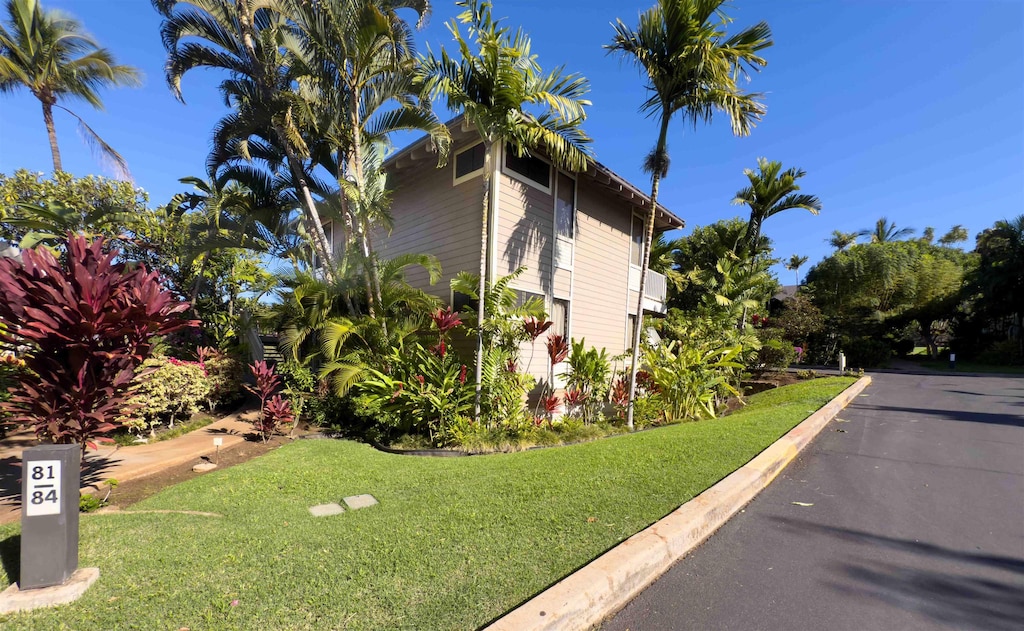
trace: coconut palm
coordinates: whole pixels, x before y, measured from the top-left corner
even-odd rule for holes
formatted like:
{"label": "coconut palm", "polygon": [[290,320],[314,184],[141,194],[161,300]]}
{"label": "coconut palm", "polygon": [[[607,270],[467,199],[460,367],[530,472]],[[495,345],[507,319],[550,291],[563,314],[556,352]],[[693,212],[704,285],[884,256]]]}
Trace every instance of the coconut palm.
{"label": "coconut palm", "polygon": [[855,244],[858,237],[858,233],[847,233],[837,230],[833,230],[832,234],[826,241],[839,252]]}
{"label": "coconut palm", "polygon": [[799,285],[799,278],[798,271],[808,260],[808,256],[801,256],[794,254],[790,258],[785,264],[786,269],[794,271],[796,279],[796,284]]}
{"label": "coconut palm", "polygon": [[105,158],[110,160],[118,174],[128,178],[126,161],[75,113],[61,104],[69,99],[81,99],[96,109],[103,109],[103,104],[97,92],[98,88],[140,85],[139,71],[131,66],[117,64],[111,52],[101,46],[84,31],[82,24],[71,16],[56,10],[46,10],[35,0],[7,0],[7,24],[0,24],[0,93],[11,92],[25,86],[40,101],[52,154],[54,172],[63,170],[53,117],[53,107],[66,111],[77,120],[85,140]]}
{"label": "coconut palm", "polygon": [[[447,25],[459,48],[458,57],[450,56],[443,46],[438,56],[429,50],[420,60],[427,94],[444,100],[449,109],[463,112],[466,121],[475,127],[485,145],[482,192],[482,225],[478,311],[478,322],[486,321],[485,299],[488,279],[495,271],[487,269],[487,250],[493,167],[505,144],[519,156],[543,151],[557,167],[572,171],[586,169],[591,140],[581,128],[589,101],[583,98],[590,89],[586,78],[576,74],[563,75],[561,67],[544,73],[531,49],[530,38],[520,29],[513,32],[492,17],[491,2],[476,0],[462,0],[456,4],[466,9]],[[478,326],[475,415],[479,417],[484,330]],[[460,29],[460,24],[466,24],[466,36]]]}
{"label": "coconut palm", "polygon": [[744,173],[751,184],[735,194],[732,204],[746,204],[751,209],[746,236],[746,246],[750,252],[753,243],[757,243],[760,237],[764,221],[773,216],[787,210],[801,208],[817,215],[821,209],[821,202],[816,196],[798,193],[800,186],[795,182],[806,174],[802,169],[792,168],[783,171],[781,162],[758,158],[758,171],[745,168]]}
{"label": "coconut palm", "polygon": [[886,217],[881,217],[876,222],[874,229],[865,229],[858,232],[858,237],[869,237],[871,243],[883,243],[901,240],[912,235],[916,231],[912,228],[905,228],[897,229],[895,222],[889,222]]}
{"label": "coconut palm", "polygon": [[[150,0],[163,18],[161,36],[168,55],[166,79],[174,95],[184,103],[181,87],[182,76],[194,68],[214,68],[227,71],[231,76],[220,84],[225,98],[238,112],[236,123],[247,130],[260,126],[269,131],[264,137],[282,149],[295,186],[316,255],[323,261],[331,261],[331,251],[309,183],[309,177],[304,163],[309,157],[309,148],[302,135],[301,122],[307,106],[292,89],[293,79],[288,71],[287,49],[295,46],[292,19],[283,13],[284,3],[274,0]],[[320,267],[329,279],[333,273],[331,264]],[[246,155],[246,143],[241,143],[241,154]]]}
{"label": "coconut palm", "polygon": [[[651,174],[652,183],[649,210],[647,215],[637,313],[643,314],[642,304],[654,227],[654,210],[657,206],[660,181],[667,176],[669,165],[667,146],[669,122],[678,114],[693,125],[710,122],[715,112],[723,112],[730,118],[733,134],[745,136],[765,112],[760,93],[743,93],[738,84],[739,78],[767,64],[758,53],[772,44],[769,26],[764,21],[729,37],[725,31],[730,20],[722,10],[723,0],[659,0],[655,6],[641,14],[636,30],[616,19],[613,41],[606,48],[637,66],[646,80],[649,97],[641,106],[641,111],[659,121],[659,134],[654,148],[644,161],[644,170]],[[633,350],[627,425],[633,428],[633,405],[642,318],[637,318],[633,333]]]}

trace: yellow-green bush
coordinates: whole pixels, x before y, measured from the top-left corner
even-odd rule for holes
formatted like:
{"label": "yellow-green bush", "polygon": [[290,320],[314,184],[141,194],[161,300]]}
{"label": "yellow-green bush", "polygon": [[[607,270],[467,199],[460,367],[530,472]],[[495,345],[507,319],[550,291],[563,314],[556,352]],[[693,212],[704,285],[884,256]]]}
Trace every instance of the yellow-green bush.
{"label": "yellow-green bush", "polygon": [[171,358],[159,357],[147,359],[136,375],[132,396],[128,402],[121,422],[133,430],[140,432],[147,429],[151,430],[166,422],[171,428],[176,420],[186,420],[200,408],[200,404],[206,402],[211,390],[211,383],[202,364]]}

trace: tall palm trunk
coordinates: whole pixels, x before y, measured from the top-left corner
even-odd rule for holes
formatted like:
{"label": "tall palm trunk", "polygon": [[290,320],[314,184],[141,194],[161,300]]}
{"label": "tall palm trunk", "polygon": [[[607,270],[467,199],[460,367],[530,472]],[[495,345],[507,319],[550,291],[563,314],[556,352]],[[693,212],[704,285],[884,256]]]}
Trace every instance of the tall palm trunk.
{"label": "tall palm trunk", "polygon": [[[370,208],[363,208],[362,217],[355,218],[367,276],[368,292],[368,310],[371,318],[377,318],[377,306],[381,299],[381,290],[377,265],[370,243],[368,212]],[[357,86],[350,86],[351,97],[350,110],[350,122],[352,126],[353,141],[352,154],[353,162],[350,171],[356,179],[356,185],[362,194],[364,187],[364,181],[365,173],[363,168],[361,127],[359,117],[361,105]],[[386,326],[381,318],[382,327],[386,335]]]}
{"label": "tall palm trunk", "polygon": [[[343,270],[348,270],[348,259],[354,232],[353,221],[348,198],[343,189],[340,189],[339,201],[341,206],[343,238],[343,243],[340,268]],[[359,315],[352,300],[351,292],[346,290],[344,293],[344,300],[350,315],[353,317]],[[339,150],[336,178],[340,184],[343,177],[341,166],[343,162],[343,158]]]}
{"label": "tall palm trunk", "polygon": [[305,209],[305,217],[308,230],[312,233],[314,250],[316,254],[322,261],[321,267],[326,281],[332,284],[335,280],[335,275],[332,263],[333,259],[331,251],[321,219],[315,205],[309,186],[302,169],[301,163],[295,151],[280,128],[275,125],[275,131],[282,142],[295,183],[300,193],[300,199]]}
{"label": "tall palm trunk", "polygon": [[483,173],[482,227],[481,236],[480,276],[478,293],[477,338],[475,377],[474,420],[478,422],[481,414],[482,374],[484,351],[484,343],[483,326],[486,315],[485,310],[485,299],[487,288],[487,273],[489,249],[489,222],[492,180],[493,156],[497,143],[485,139],[485,151]]}
{"label": "tall palm trunk", "polygon": [[659,135],[655,151],[655,160],[652,171],[652,182],[650,211],[645,219],[645,235],[641,255],[641,272],[639,284],[636,322],[634,326],[632,354],[630,373],[630,383],[627,414],[627,426],[631,431],[634,427],[634,408],[636,388],[636,380],[639,357],[641,334],[643,323],[643,314],[644,294],[646,287],[646,278],[649,267],[649,254],[653,238],[656,209],[661,177],[663,172],[663,162],[666,150],[668,126],[670,120],[669,115],[665,113],[668,109],[664,107]]}
{"label": "tall palm trunk", "polygon": [[54,172],[62,171],[62,162],[57,140],[52,112],[52,102],[45,99],[41,98],[44,121],[47,131],[52,155]]}
{"label": "tall palm trunk", "polygon": [[[321,268],[326,281],[333,283],[336,277],[332,263],[333,259],[323,226],[302,167],[302,163],[283,126],[279,122],[273,125],[273,129],[284,149],[293,178],[300,194],[300,199],[305,208],[305,216],[307,227],[313,235],[313,249],[322,262]],[[255,70],[253,78],[259,88],[265,103],[271,102],[275,89],[266,73],[256,52],[254,34],[255,30],[254,17],[250,11],[247,0],[236,0],[236,8],[241,36],[251,67]]]}

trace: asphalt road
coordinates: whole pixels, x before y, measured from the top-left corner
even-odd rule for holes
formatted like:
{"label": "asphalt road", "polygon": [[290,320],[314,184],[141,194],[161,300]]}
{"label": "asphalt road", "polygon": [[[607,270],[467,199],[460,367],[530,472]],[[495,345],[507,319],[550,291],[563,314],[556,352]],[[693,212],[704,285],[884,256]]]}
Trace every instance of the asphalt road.
{"label": "asphalt road", "polygon": [[1024,630],[1024,378],[896,374],[879,374],[859,398],[830,423],[811,446],[745,509],[600,628],[604,631],[715,630],[876,630],[929,629]]}

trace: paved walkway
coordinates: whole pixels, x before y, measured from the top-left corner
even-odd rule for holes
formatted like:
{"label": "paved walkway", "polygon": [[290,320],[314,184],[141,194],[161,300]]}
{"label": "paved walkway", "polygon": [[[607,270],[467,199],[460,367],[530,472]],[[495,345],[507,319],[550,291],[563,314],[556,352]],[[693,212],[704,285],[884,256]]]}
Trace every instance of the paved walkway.
{"label": "paved walkway", "polygon": [[[198,462],[201,457],[213,454],[216,450],[212,439],[216,437],[224,438],[221,450],[245,441],[245,435],[252,431],[251,424],[242,419],[249,418],[254,412],[232,414],[207,426],[173,439],[147,444],[134,445],[129,447],[101,446],[99,450],[87,452],[82,477],[82,491],[95,494],[105,481],[112,478],[122,482],[147,476],[165,469],[193,461]],[[0,524],[20,519],[20,462],[23,449],[39,444],[31,430],[21,430],[0,441]]]}
{"label": "paved walkway", "polygon": [[602,631],[814,629],[849,630],[943,629],[1020,630],[1024,612],[1024,378],[960,375],[878,374],[873,383],[828,429],[764,492],[691,555],[682,560],[603,627]]}

